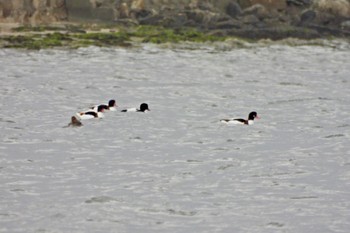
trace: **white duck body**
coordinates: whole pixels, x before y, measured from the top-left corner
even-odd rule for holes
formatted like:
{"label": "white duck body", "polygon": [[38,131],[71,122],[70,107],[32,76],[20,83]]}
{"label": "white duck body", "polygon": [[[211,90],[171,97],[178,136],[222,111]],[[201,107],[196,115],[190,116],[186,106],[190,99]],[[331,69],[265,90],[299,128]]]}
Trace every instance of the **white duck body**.
{"label": "white duck body", "polygon": [[[100,104],[104,106],[105,106],[105,110],[114,111],[118,110],[117,109],[116,101],[113,99],[109,101],[108,104],[109,105]],[[95,106],[91,108],[93,110],[97,112],[98,111],[98,107],[101,105],[96,105]]]}
{"label": "white duck body", "polygon": [[247,120],[245,119],[239,118],[235,118],[223,119],[219,121],[228,125],[253,125],[254,123],[254,119],[260,119],[256,112],[251,112],[249,115]]}
{"label": "white duck body", "polygon": [[[242,125],[246,124],[246,123],[234,118],[230,118],[232,119],[223,119],[219,121],[222,123],[224,123],[228,125]],[[254,121],[249,120],[248,123],[250,125],[254,123]]]}
{"label": "white duck body", "polygon": [[122,110],[122,112],[136,112],[139,110],[136,108],[129,108]]}
{"label": "white duck body", "polygon": [[86,120],[96,118],[103,118],[104,116],[103,111],[108,107],[104,105],[99,105],[97,109],[97,111],[95,111],[92,109],[89,110],[84,112],[80,112],[75,115],[81,120]]}
{"label": "white duck body", "polygon": [[130,108],[122,110],[121,112],[146,112],[151,110],[149,109],[148,104],[144,103],[143,103],[141,104],[139,109],[135,108]]}
{"label": "white duck body", "polygon": [[101,112],[97,112],[92,110],[87,110],[89,111],[76,113],[76,116],[81,120],[86,120],[96,118],[103,118],[104,116],[105,115]]}

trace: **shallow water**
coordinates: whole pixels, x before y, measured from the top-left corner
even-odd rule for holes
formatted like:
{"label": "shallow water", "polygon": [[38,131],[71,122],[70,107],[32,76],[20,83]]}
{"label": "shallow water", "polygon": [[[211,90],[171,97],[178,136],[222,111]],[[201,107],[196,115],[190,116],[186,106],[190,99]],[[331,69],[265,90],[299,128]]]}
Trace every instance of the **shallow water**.
{"label": "shallow water", "polygon": [[[150,45],[132,49],[90,48],[74,50],[46,50],[40,51],[0,50],[0,107],[0,162],[0,232],[235,232],[348,232],[350,228],[350,155],[349,137],[350,75],[350,49],[349,45],[335,46],[291,46],[272,44],[264,46],[238,49],[218,49],[210,46],[192,50],[177,48],[162,48]],[[136,107],[143,102],[149,103],[151,113],[134,113],[108,112],[104,119],[84,121],[81,128],[65,128],[72,115],[93,105],[105,102],[114,97],[120,107]],[[219,119],[227,117],[245,117],[254,109],[262,117],[251,126],[227,126],[219,124]]]}

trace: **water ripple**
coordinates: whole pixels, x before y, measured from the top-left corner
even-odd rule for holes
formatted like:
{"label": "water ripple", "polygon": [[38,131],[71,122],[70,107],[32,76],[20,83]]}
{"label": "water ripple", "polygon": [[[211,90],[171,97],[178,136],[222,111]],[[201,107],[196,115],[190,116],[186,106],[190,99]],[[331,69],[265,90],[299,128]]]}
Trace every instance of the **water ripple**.
{"label": "water ripple", "polygon": [[[134,49],[89,47],[75,50],[56,50],[24,51],[7,49],[1,50],[0,111],[0,173],[0,211],[2,232],[173,232],[269,232],[273,231],[300,232],[316,231],[321,232],[346,232],[350,229],[348,209],[349,203],[349,137],[347,133],[350,101],[349,95],[350,47],[342,42],[330,41],[331,46],[321,43],[310,47],[307,42],[291,41],[287,43],[302,43],[295,46],[287,46],[285,42],[262,41],[255,45],[249,44],[238,49],[229,42],[225,44],[201,45],[192,50],[187,50],[191,45],[148,45]],[[112,98],[116,99],[120,110],[125,107],[137,107],[143,102],[148,102],[152,111],[146,114],[136,113],[107,112],[102,120],[84,121],[84,127],[74,128],[66,127],[72,115],[95,104],[105,103]],[[250,111],[257,111],[261,118],[252,125],[227,126],[219,123],[220,119],[229,117],[246,118]]]}

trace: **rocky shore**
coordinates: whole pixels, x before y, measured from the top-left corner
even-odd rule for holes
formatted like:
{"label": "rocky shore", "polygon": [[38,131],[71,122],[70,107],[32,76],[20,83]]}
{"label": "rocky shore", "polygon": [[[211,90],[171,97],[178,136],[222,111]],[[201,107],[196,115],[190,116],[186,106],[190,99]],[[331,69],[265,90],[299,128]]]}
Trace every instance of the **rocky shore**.
{"label": "rocky shore", "polygon": [[[190,28],[200,34],[203,40],[203,35],[215,38],[237,37],[256,40],[261,39],[268,39],[277,40],[291,37],[305,39],[337,37],[350,38],[350,0],[11,0],[0,0],[0,31],[2,39],[5,34],[18,33],[18,27],[47,29],[53,25],[60,25],[59,28],[63,29],[63,33],[72,33],[70,25],[75,25],[74,33],[79,32],[83,33],[90,30],[86,25],[113,28],[112,32],[120,32],[120,27],[125,32],[135,31],[135,28],[151,25],[158,30],[162,29],[171,30],[173,34],[182,34]],[[15,30],[7,25],[16,25]],[[157,41],[162,43],[162,38]],[[84,25],[79,29],[79,25]],[[189,39],[185,37],[181,39]]]}

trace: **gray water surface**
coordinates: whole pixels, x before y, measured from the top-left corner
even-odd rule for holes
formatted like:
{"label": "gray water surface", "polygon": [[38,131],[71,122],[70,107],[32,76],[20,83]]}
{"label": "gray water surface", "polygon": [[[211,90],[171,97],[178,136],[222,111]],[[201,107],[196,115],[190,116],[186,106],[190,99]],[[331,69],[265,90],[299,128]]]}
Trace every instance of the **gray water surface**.
{"label": "gray water surface", "polygon": [[[350,232],[350,145],[349,141],[350,123],[350,46],[290,46],[277,44],[250,48],[219,50],[209,46],[193,50],[163,48],[151,45],[131,49],[94,47],[75,50],[46,50],[38,51],[0,50],[0,130],[0,232],[119,232],[180,232],[299,232]],[[78,128],[66,128],[71,116],[95,104],[103,103],[114,97],[121,108],[138,107],[143,101],[149,104],[151,113],[133,113],[107,112],[105,118],[82,122],[85,126]],[[218,123],[222,117],[246,117],[253,109],[262,117],[251,126],[228,126]]]}

